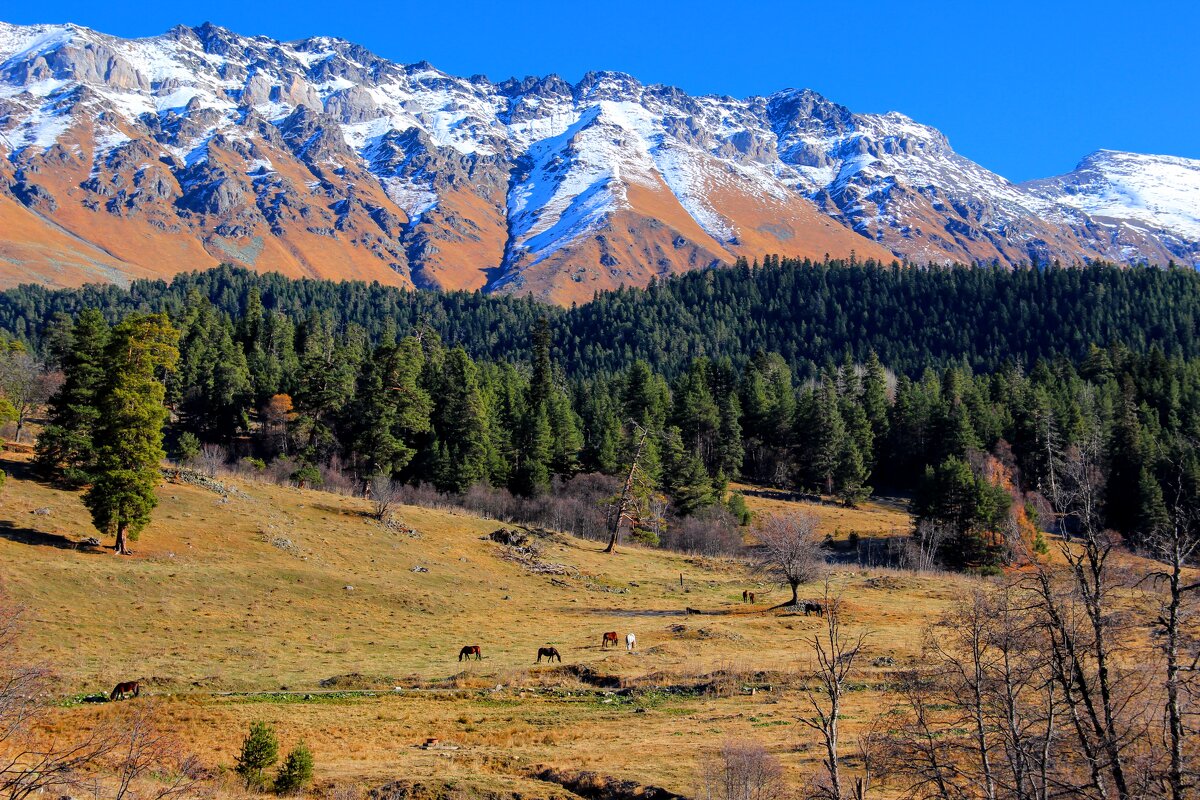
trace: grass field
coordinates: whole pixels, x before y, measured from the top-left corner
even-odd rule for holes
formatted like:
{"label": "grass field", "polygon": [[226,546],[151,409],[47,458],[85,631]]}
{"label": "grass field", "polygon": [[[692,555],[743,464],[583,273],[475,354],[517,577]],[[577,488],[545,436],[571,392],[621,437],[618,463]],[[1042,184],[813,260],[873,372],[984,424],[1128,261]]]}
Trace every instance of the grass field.
{"label": "grass field", "polygon": [[[799,687],[811,665],[806,641],[821,625],[820,619],[767,611],[786,594],[735,561],[702,559],[627,546],[611,557],[598,544],[557,535],[541,542],[543,561],[563,566],[561,575],[534,574],[502,556],[505,547],[485,538],[499,523],[446,511],[402,507],[397,516],[418,533],[415,537],[371,519],[366,501],[330,494],[222,478],[234,490],[225,495],[191,484],[164,482],[155,519],[127,559],[75,545],[94,533],[79,497],[32,480],[25,455],[5,453],[0,464],[12,477],[0,495],[0,561],[6,594],[27,607],[29,653],[53,665],[63,697],[109,689],[119,680],[142,679],[165,713],[212,766],[231,765],[247,722],[261,717],[277,724],[285,744],[303,737],[316,752],[318,782],[374,785],[399,778],[537,797],[564,793],[558,786],[529,777],[532,764],[591,771],[693,794],[702,753],[729,736],[757,738],[782,758],[797,780],[816,764],[815,739],[796,722],[807,706]],[[918,658],[925,625],[970,590],[970,578],[843,570],[833,574],[854,628],[870,630],[860,681],[845,718],[848,732],[871,723],[889,704],[880,690],[891,670]],[[822,519],[822,532],[885,533],[908,525],[903,509],[874,505],[857,510],[755,497],[756,511],[810,506]],[[59,724],[79,728],[112,711],[109,704],[64,707]],[[637,633],[637,652],[601,650],[601,633]],[[536,648],[549,643],[563,652],[564,667],[533,666]],[[460,663],[455,657],[463,644],[480,644],[484,660]],[[415,746],[434,736],[460,749],[426,751]],[[640,689],[627,697],[597,685],[607,681]],[[759,594],[755,609],[741,603],[744,588]],[[313,692],[376,688],[375,695]],[[686,607],[717,613],[688,617]]]}

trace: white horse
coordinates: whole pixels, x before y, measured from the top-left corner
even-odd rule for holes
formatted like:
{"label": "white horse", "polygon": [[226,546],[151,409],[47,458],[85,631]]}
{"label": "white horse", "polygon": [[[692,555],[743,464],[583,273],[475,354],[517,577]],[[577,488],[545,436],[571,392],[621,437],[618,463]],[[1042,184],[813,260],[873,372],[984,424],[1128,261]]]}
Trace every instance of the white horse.
{"label": "white horse", "polygon": [[635,648],[636,644],[636,636],[631,632],[627,634],[626,639],[627,652],[633,652]]}

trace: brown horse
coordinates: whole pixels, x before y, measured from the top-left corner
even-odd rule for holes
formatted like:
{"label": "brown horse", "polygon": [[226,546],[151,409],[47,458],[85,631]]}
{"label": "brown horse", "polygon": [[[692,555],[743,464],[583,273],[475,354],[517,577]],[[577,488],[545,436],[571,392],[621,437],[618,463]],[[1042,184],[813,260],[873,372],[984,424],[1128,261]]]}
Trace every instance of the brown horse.
{"label": "brown horse", "polygon": [[749,591],[747,590],[743,590],[742,596],[743,600],[744,603],[748,602],[749,595]]}
{"label": "brown horse", "polygon": [[753,604],[756,602],[756,597],[754,592],[747,592],[748,603]]}
{"label": "brown horse", "polygon": [[536,663],[541,663],[542,658],[545,656],[548,662],[553,662],[556,658],[560,664],[562,660],[560,653],[556,648],[551,646],[552,647],[542,647],[538,649]]}
{"label": "brown horse", "polygon": [[618,638],[616,630],[603,633],[602,646],[602,650],[611,644],[615,648],[618,644]]}
{"label": "brown horse", "polygon": [[475,660],[481,660],[481,649],[479,645],[468,645],[462,647],[458,657],[458,661],[462,662],[465,658],[469,660],[473,654]]}
{"label": "brown horse", "polygon": [[138,681],[131,681],[127,682],[121,682],[117,684],[111,693],[109,699],[111,701],[125,699],[128,697],[137,697],[140,693],[140,685]]}

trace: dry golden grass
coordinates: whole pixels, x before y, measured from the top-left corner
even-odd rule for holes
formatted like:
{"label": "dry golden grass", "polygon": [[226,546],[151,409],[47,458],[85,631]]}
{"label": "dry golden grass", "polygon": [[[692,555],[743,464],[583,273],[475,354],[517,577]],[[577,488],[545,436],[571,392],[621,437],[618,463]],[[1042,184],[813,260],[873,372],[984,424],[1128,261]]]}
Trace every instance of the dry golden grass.
{"label": "dry golden grass", "polygon": [[[579,570],[571,578],[533,575],[496,555],[502,546],[480,539],[498,524],[455,512],[403,507],[397,513],[421,538],[394,532],[370,518],[365,500],[228,479],[239,490],[227,498],[193,485],[164,483],[154,520],[128,559],[72,546],[94,532],[77,494],[43,485],[29,477],[26,454],[3,453],[0,466],[13,475],[0,496],[0,557],[6,593],[29,608],[28,648],[57,670],[63,695],[109,690],[118,680],[143,679],[176,728],[214,765],[231,765],[247,722],[262,718],[277,724],[285,745],[304,737],[317,755],[319,781],[371,784],[398,778],[454,780],[546,796],[554,791],[522,774],[529,764],[547,763],[660,785],[685,793],[695,790],[698,753],[732,735],[760,739],[800,776],[817,762],[813,736],[795,724],[807,701],[794,687],[811,665],[806,644],[821,620],[766,611],[786,595],[736,561],[700,559],[629,546],[608,557],[596,543],[563,537],[544,543],[544,558]],[[888,670],[869,663],[885,655],[901,666],[918,658],[925,625],[965,595],[972,578],[846,570],[834,574],[854,627],[871,629],[860,690],[852,695],[846,724],[849,735],[887,709],[888,699],[873,688]],[[538,645],[558,646],[566,665],[579,665],[648,691],[631,699],[603,694],[559,668],[532,665]],[[847,511],[862,532],[908,525],[901,511],[871,505],[855,510],[818,506],[824,524],[841,527]],[[318,690],[323,679],[351,674],[362,676],[340,686],[382,688],[377,696],[227,694]],[[59,724],[76,729],[111,711],[104,705],[63,708]],[[711,673],[726,673],[716,692],[668,696],[650,687],[704,683]],[[600,650],[602,632],[637,633],[638,652]],[[485,660],[460,663],[455,659],[462,644],[481,644]],[[416,749],[429,736],[456,743],[453,752]],[[743,607],[740,593],[748,588],[760,595],[759,607]],[[742,693],[749,682],[771,683],[771,691]],[[787,502],[777,498],[751,501],[759,509]],[[685,607],[725,613],[688,617]]]}
{"label": "dry golden grass", "polygon": [[912,528],[911,518],[906,508],[897,500],[872,499],[853,508],[846,507],[831,500],[827,502],[801,502],[785,491],[737,484],[732,484],[730,488],[745,495],[747,505],[754,513],[773,514],[793,513],[799,510],[814,514],[818,520],[818,533],[823,536],[828,535],[837,540],[845,539],[852,532],[867,537],[906,535]]}

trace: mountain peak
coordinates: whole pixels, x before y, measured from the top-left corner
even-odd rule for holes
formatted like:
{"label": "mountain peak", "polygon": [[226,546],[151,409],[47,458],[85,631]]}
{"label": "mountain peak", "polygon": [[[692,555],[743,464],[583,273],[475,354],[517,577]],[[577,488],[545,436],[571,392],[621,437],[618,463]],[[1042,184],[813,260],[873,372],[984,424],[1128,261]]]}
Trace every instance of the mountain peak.
{"label": "mountain peak", "polygon": [[[529,292],[556,301],[586,299],[596,291],[772,252],[794,256],[856,255],[879,260],[1021,262],[1033,259],[1200,262],[1198,161],[1103,151],[1090,155],[1068,176],[1017,186],[957,154],[940,132],[901,113],[859,114],[809,88],[790,88],[757,98],[697,96],[615,71],[591,71],[573,85],[556,75],[492,80],[451,76],[425,61],[399,65],[341,38],[315,36],[291,42],[244,36],[209,22],[146,39],[120,39],[73,26],[0,26],[0,226],[33,237],[0,262],[0,284],[32,275],[71,283],[107,275],[154,275],[230,262],[292,274],[355,277],[409,285]],[[71,267],[61,267],[44,242],[73,236]]]}

